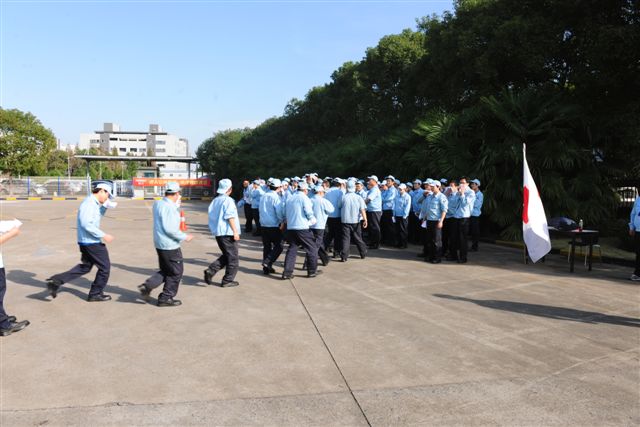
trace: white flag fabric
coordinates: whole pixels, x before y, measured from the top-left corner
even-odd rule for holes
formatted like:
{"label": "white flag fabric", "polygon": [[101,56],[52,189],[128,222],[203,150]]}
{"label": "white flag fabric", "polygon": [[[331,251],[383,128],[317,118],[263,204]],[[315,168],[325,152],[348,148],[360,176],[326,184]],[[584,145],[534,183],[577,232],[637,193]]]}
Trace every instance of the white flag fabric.
{"label": "white flag fabric", "polygon": [[530,258],[534,263],[546,255],[551,249],[551,245],[546,217],[541,198],[528,166],[526,155],[526,147],[523,143],[523,185],[524,201],[522,219],[523,217],[523,236]]}

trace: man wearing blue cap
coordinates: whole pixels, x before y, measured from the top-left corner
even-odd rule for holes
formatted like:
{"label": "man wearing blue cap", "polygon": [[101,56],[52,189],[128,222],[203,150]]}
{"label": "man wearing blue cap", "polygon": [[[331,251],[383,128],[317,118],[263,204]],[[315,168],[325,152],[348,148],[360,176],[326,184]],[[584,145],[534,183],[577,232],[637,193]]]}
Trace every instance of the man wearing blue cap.
{"label": "man wearing blue cap", "polygon": [[158,257],[160,270],[150,277],[142,284],[138,288],[144,299],[148,299],[151,291],[164,283],[163,292],[159,295],[157,305],[161,307],[180,306],[182,301],[175,299],[184,270],[182,253],[179,245],[184,241],[189,242],[194,236],[186,234],[180,230],[180,214],[178,205],[181,190],[177,182],[170,182],[166,185],[164,198],[155,202],[153,206],[153,232],[154,244]]}
{"label": "man wearing blue cap", "polygon": [[77,219],[77,241],[82,255],[81,262],[69,271],[52,276],[46,280],[49,293],[55,299],[59,288],[63,284],[88,273],[94,265],[98,268],[95,279],[92,283],[88,298],[88,302],[101,302],[111,300],[111,296],[103,293],[110,275],[110,261],[108,251],[105,244],[113,241],[114,237],[100,230],[100,221],[107,209],[105,205],[109,199],[113,199],[111,186],[103,182],[93,187],[92,194],[83,201],[78,210]]}
{"label": "man wearing blue cap", "polygon": [[221,283],[221,287],[229,287],[238,286],[239,284],[235,279],[239,266],[238,243],[240,236],[240,227],[236,205],[234,201],[230,196],[232,189],[232,184],[231,180],[225,178],[219,182],[217,192],[218,196],[212,201],[208,209],[208,223],[210,230],[216,241],[222,253],[222,255],[209,266],[204,272],[204,279],[207,284],[212,285],[212,279],[217,272],[225,267],[225,274],[222,279]]}
{"label": "man wearing blue cap", "polygon": [[481,212],[483,204],[484,197],[482,191],[480,191],[480,187],[481,183],[479,179],[474,179],[470,181],[470,188],[474,191],[476,196],[471,214],[470,221],[470,228],[472,240],[471,251],[474,252],[478,251],[478,247],[480,232],[480,220]]}
{"label": "man wearing blue cap", "polygon": [[382,213],[382,201],[380,189],[378,187],[378,179],[376,175],[368,176],[368,188],[369,188],[365,202],[367,206],[367,220],[369,228],[369,243],[368,247],[372,249],[379,249],[381,237],[380,225],[380,221]]}
{"label": "man wearing blue cap", "polygon": [[332,182],[333,186],[326,192],[325,199],[327,201],[332,205],[334,209],[329,215],[327,223],[328,229],[323,241],[324,249],[326,252],[333,246],[333,256],[336,257],[340,254],[342,238],[341,234],[342,230],[340,216],[341,213],[339,205],[344,193],[342,179],[338,178],[334,178]]}
{"label": "man wearing blue cap", "polygon": [[267,181],[268,191],[262,196],[260,204],[260,218],[263,247],[263,258],[262,265],[264,274],[276,273],[272,266],[283,251],[282,238],[282,233],[280,226],[284,220],[284,202],[280,194],[282,185],[281,181],[276,178],[271,178]]}
{"label": "man wearing blue cap", "polygon": [[303,248],[306,253],[306,260],[308,277],[312,278],[317,276],[317,251],[313,234],[309,228],[317,222],[313,212],[313,208],[311,200],[307,197],[308,191],[308,185],[305,181],[298,184],[298,191],[288,199],[285,208],[285,215],[286,227],[285,238],[289,244],[286,255],[284,271],[282,277],[283,280],[290,279],[293,277],[298,248]]}
{"label": "man wearing blue cap", "polygon": [[353,241],[358,249],[361,259],[365,259],[367,252],[367,246],[362,238],[362,231],[360,222],[360,218],[363,218],[363,222],[362,227],[367,228],[368,224],[367,219],[366,205],[362,197],[355,192],[356,186],[355,180],[348,180],[346,186],[346,193],[342,198],[340,202],[341,212],[342,240],[340,257],[342,262],[346,262],[349,258],[351,241]]}
{"label": "man wearing blue cap", "polygon": [[326,266],[329,262],[329,257],[324,247],[323,238],[329,216],[335,211],[333,204],[325,198],[325,188],[321,185],[317,185],[314,190],[315,195],[311,198],[313,213],[316,218],[316,223],[310,227],[313,234],[316,245],[317,255],[320,259],[323,265]]}
{"label": "man wearing blue cap", "polygon": [[252,234],[255,236],[261,236],[261,229],[259,208],[261,199],[265,192],[262,187],[262,181],[259,179],[255,179],[253,182],[253,187],[251,191],[251,201],[252,215],[256,225],[256,231]]}
{"label": "man wearing blue cap", "polygon": [[382,243],[389,246],[394,246],[396,243],[393,219],[394,215],[394,209],[395,203],[398,193],[396,186],[396,178],[389,174],[385,179],[386,183],[386,188],[381,192],[382,202],[381,230],[382,236]]}
{"label": "man wearing blue cap", "polygon": [[407,192],[407,188],[406,184],[400,184],[398,190],[398,194],[394,202],[393,221],[395,228],[395,235],[398,249],[404,249],[408,247],[408,220],[411,208],[411,198]]}

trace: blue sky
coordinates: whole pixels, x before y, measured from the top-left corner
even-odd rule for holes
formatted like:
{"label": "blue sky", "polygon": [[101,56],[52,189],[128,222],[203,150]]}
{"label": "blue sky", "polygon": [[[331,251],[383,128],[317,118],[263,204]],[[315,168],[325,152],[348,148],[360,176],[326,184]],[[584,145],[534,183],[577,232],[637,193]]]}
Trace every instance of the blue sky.
{"label": "blue sky", "polygon": [[235,127],[254,126],[270,117],[281,114],[290,98],[302,98],[310,88],[328,82],[332,72],[345,62],[361,60],[367,47],[375,46],[382,36],[415,27],[416,18],[452,9],[452,1],[225,1],[152,2],[148,1],[0,1],[0,59],[1,107],[31,111],[66,144],[77,142],[79,134],[101,128],[103,122],[116,122],[125,130],[145,130],[149,123],[158,123],[167,131],[189,139],[192,151],[215,131]]}

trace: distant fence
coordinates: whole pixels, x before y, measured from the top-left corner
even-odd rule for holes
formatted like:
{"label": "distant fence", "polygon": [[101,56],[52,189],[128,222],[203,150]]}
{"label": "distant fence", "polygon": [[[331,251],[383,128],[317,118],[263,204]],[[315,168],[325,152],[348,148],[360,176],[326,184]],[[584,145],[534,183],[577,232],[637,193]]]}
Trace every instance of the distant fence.
{"label": "distant fence", "polygon": [[[13,197],[35,197],[40,198],[67,197],[82,197],[87,196],[90,182],[86,177],[31,177],[9,178],[0,178],[0,198]],[[188,198],[209,198],[213,194],[211,180],[207,178],[189,179],[135,178],[131,180],[108,180],[114,187],[114,193],[119,197],[126,197],[145,198],[163,196],[166,183],[170,181],[178,181],[182,188],[182,196]]]}

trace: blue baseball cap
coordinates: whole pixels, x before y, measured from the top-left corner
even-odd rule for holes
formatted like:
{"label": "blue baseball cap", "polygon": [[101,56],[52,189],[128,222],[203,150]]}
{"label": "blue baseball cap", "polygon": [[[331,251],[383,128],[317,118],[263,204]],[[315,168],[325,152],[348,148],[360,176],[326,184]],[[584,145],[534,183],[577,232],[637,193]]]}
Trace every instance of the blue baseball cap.
{"label": "blue baseball cap", "polygon": [[219,180],[217,192],[219,194],[224,194],[232,187],[232,183],[230,179],[226,179]]}

